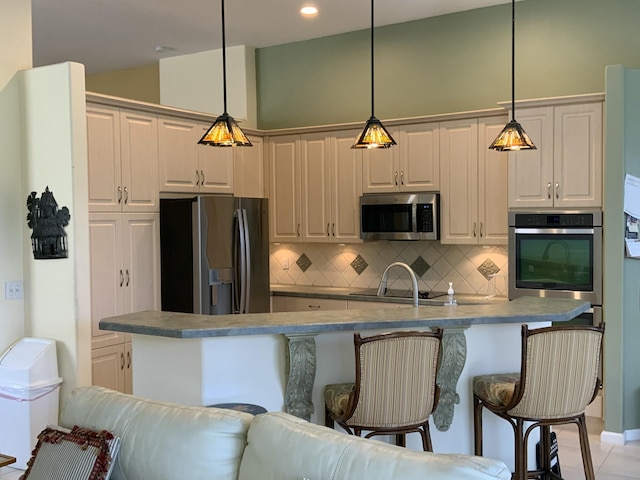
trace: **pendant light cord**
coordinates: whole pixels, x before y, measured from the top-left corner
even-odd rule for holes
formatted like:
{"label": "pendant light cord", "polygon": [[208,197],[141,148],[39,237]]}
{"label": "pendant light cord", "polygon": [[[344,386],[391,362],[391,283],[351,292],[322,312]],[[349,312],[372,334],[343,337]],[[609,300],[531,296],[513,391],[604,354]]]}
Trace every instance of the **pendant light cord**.
{"label": "pendant light cord", "polygon": [[225,17],[224,0],[221,0],[221,6],[222,28],[222,53],[223,75],[223,93],[224,111],[223,113],[227,114],[227,96],[226,73],[226,54],[225,31]]}
{"label": "pendant light cord", "polygon": [[512,53],[512,69],[511,73],[512,81],[512,119],[515,120],[515,0],[512,0]]}
{"label": "pendant light cord", "polygon": [[371,0],[371,117],[374,117],[374,0]]}

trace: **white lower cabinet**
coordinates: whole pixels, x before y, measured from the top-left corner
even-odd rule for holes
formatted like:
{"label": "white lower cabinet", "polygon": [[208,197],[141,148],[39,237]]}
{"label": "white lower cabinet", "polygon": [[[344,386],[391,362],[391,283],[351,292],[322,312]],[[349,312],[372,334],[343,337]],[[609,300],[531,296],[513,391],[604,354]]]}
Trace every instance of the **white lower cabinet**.
{"label": "white lower cabinet", "polygon": [[159,214],[155,213],[144,214],[140,213],[125,214],[113,213],[90,213],[89,218],[90,252],[91,259],[92,349],[94,384],[101,384],[114,381],[104,379],[111,378],[113,373],[122,363],[114,351],[123,352],[125,363],[131,371],[130,357],[130,339],[129,335],[99,329],[99,321],[107,317],[146,310],[160,310]]}
{"label": "white lower cabinet", "polygon": [[384,302],[343,299],[330,299],[310,297],[288,296],[278,295],[272,297],[272,312],[316,311],[319,310],[344,310],[367,309],[394,308],[406,307],[409,304],[395,303],[388,303]]}
{"label": "white lower cabinet", "polygon": [[92,384],[129,394],[132,394],[132,359],[131,342],[125,342],[127,343],[98,348],[92,351]]}

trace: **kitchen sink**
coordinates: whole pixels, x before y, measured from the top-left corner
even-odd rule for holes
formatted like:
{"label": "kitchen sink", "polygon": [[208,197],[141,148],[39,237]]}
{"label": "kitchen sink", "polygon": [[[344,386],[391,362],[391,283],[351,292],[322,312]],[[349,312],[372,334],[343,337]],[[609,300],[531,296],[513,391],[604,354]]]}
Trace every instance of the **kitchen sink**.
{"label": "kitchen sink", "polygon": [[[398,298],[413,298],[413,294],[411,290],[407,289],[387,289],[383,297]],[[447,292],[427,291],[418,291],[418,299],[429,299],[446,296]],[[377,288],[370,288],[350,293],[350,295],[357,296],[377,296]]]}

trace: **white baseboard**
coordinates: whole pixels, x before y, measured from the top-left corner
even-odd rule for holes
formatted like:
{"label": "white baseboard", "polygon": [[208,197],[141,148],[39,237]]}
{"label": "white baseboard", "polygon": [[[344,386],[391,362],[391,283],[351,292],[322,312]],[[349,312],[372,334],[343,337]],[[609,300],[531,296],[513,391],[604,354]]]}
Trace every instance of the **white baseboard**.
{"label": "white baseboard", "polygon": [[627,442],[640,440],[640,429],[635,429],[633,430],[627,430],[622,433],[609,432],[605,431],[601,432],[600,439],[602,443],[610,443],[614,444],[623,445],[627,443]]}

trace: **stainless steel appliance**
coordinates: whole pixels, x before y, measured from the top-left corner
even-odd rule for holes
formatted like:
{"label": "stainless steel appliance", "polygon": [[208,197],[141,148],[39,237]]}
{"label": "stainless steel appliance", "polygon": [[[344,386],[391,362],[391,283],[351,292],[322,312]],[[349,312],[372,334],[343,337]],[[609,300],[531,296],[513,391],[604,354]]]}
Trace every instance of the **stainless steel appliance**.
{"label": "stainless steel appliance", "polygon": [[252,313],[269,312],[270,306],[268,228],[268,205],[266,199],[240,198],[217,196],[198,196],[190,198],[160,199],[161,277],[161,303],[163,311],[170,311],[206,314]]}
{"label": "stainless steel appliance", "polygon": [[602,211],[522,212],[511,211],[509,215],[509,298],[513,299],[522,296],[561,297],[586,300],[592,304],[592,311],[580,317],[576,323],[598,324],[602,319],[602,300],[603,294],[602,271]]}
{"label": "stainless steel appliance", "polygon": [[440,238],[439,227],[439,193],[378,194],[365,195],[360,198],[361,228],[361,238],[365,240],[436,240]]}

